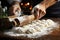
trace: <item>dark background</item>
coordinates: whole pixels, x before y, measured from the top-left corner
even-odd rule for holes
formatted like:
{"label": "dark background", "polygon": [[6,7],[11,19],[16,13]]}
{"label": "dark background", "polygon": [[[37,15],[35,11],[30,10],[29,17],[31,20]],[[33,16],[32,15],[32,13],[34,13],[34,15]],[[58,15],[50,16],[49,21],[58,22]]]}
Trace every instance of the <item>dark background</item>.
{"label": "dark background", "polygon": [[[48,13],[44,16],[47,17],[60,17],[60,2],[57,2],[57,3],[48,8],[46,13]],[[22,0],[22,3],[25,3],[30,2],[33,7],[42,1],[44,0]],[[8,2],[5,0],[1,0],[2,2],[2,7],[7,6],[9,7],[10,6]],[[23,8],[23,10],[24,10],[24,9]]]}
{"label": "dark background", "polygon": [[[25,2],[29,2],[34,6],[44,0],[22,0],[23,4]],[[8,4],[7,0],[0,0],[2,3],[3,8],[5,6],[9,6],[9,2]]]}

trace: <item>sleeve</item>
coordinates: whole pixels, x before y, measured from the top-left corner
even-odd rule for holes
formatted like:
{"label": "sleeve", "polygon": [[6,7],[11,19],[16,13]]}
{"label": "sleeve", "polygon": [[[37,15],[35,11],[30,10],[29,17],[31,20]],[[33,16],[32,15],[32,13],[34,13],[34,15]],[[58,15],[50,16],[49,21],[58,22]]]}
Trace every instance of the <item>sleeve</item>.
{"label": "sleeve", "polygon": [[13,1],[15,1],[21,2],[23,0],[7,0],[10,5]]}

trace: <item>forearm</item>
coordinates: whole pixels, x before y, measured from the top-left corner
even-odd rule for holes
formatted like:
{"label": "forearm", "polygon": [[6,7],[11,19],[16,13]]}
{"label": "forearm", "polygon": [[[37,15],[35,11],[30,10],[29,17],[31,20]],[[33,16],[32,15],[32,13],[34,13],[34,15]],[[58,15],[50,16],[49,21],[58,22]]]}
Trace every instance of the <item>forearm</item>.
{"label": "forearm", "polygon": [[45,0],[40,3],[41,4],[45,6],[45,10],[46,9],[56,3],[58,0]]}

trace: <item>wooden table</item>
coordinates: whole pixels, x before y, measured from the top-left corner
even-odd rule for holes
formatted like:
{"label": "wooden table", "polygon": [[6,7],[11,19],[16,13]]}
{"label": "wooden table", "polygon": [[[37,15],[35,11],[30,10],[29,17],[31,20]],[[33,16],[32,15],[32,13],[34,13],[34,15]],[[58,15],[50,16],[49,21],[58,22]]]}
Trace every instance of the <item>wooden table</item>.
{"label": "wooden table", "polygon": [[[55,30],[53,30],[53,32],[48,35],[47,35],[37,38],[32,39],[34,38],[25,38],[23,39],[19,37],[13,37],[7,36],[0,32],[0,39],[5,40],[5,39],[8,40],[60,40],[60,25],[59,27],[59,28]],[[60,24],[60,18],[50,18],[53,20],[59,23]],[[45,19],[46,19],[46,18],[45,17]]]}

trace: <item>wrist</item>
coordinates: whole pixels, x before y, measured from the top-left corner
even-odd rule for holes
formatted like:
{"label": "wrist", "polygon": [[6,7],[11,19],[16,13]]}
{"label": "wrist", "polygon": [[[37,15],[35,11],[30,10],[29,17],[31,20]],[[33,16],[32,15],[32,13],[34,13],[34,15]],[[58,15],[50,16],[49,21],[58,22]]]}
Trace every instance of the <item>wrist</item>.
{"label": "wrist", "polygon": [[45,2],[46,1],[43,1],[39,4],[42,5],[45,9],[46,11],[47,8]]}
{"label": "wrist", "polygon": [[41,9],[41,8],[45,10],[46,10],[45,5],[44,5],[40,3],[41,4],[36,5],[35,8]]}

